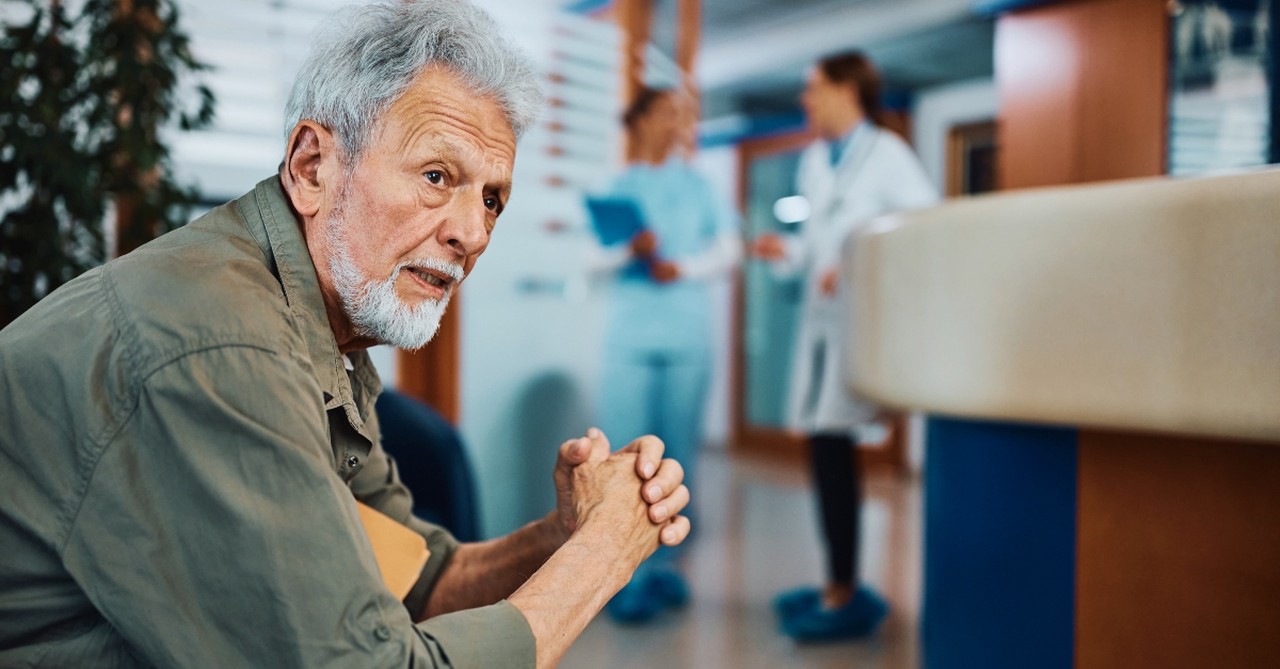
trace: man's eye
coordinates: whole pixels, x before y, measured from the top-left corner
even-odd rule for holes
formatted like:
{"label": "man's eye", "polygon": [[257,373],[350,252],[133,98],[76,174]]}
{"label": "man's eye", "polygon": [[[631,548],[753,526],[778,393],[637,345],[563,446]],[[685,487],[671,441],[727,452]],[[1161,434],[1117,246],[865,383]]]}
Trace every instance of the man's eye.
{"label": "man's eye", "polygon": [[499,205],[497,198],[492,197],[488,197],[484,199],[484,205],[487,209],[491,211],[495,211],[498,209]]}
{"label": "man's eye", "polygon": [[444,179],[444,175],[441,171],[435,170],[425,172],[425,177],[431,184],[440,185]]}

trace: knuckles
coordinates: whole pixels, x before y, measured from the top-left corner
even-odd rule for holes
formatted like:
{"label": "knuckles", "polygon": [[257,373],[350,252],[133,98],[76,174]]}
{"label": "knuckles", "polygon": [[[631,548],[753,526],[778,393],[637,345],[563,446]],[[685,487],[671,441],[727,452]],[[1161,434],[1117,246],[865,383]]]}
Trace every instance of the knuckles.
{"label": "knuckles", "polygon": [[660,454],[665,448],[665,444],[661,439],[654,435],[644,435],[636,439],[634,443],[642,450],[651,450],[656,449]]}

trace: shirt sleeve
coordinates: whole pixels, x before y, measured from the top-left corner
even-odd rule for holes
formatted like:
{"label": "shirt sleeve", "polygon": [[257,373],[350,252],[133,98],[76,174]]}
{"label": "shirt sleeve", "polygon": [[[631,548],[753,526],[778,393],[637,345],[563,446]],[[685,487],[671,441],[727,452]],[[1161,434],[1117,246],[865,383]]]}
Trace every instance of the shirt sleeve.
{"label": "shirt sleeve", "polygon": [[696,281],[713,279],[728,273],[741,262],[743,254],[742,244],[738,231],[740,227],[737,212],[719,197],[711,183],[695,173],[692,178],[701,188],[703,225],[711,244],[702,252],[676,259],[683,279]]}
{"label": "shirt sleeve", "polygon": [[618,244],[607,247],[593,239],[587,247],[583,268],[589,276],[600,276],[612,274],[620,270],[633,260],[630,244]]}
{"label": "shirt sleeve", "polygon": [[737,235],[731,231],[718,233],[709,248],[703,252],[677,261],[683,279],[696,281],[712,279],[725,274],[738,265],[742,256],[742,244]]}
{"label": "shirt sleeve", "polygon": [[262,349],[238,346],[212,348],[185,355],[145,375],[130,417],[116,433],[107,436],[92,469],[87,472],[62,555],[64,565],[95,606],[147,664],[161,666],[394,667],[461,667],[534,666],[534,639],[525,619],[508,603],[447,615],[415,626],[403,604],[383,586],[369,542],[359,522],[352,493],[334,472],[320,389],[301,360]]}

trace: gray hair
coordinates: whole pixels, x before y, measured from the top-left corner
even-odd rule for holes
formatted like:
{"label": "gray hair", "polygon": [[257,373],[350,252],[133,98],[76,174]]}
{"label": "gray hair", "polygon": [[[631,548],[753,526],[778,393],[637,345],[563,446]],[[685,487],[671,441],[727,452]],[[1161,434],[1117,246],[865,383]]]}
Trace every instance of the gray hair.
{"label": "gray hair", "polygon": [[465,0],[386,0],[368,5],[349,7],[326,20],[314,39],[311,52],[299,72],[286,106],[285,140],[302,118],[318,121],[336,135],[346,161],[352,164],[362,151],[370,131],[384,112],[402,95],[427,66],[438,65],[450,70],[481,96],[491,98],[498,104],[517,139],[538,118],[544,99],[533,68],[521,51],[506,42],[490,15]]}

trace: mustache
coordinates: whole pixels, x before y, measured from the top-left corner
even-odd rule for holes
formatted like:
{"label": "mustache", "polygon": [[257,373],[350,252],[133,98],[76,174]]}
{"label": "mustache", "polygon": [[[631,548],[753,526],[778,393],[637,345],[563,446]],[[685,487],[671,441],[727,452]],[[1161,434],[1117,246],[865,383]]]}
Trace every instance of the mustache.
{"label": "mustache", "polygon": [[461,264],[432,258],[421,258],[403,262],[397,265],[389,278],[393,280],[402,270],[413,269],[432,271],[448,276],[455,284],[461,282],[465,277],[465,270]]}

